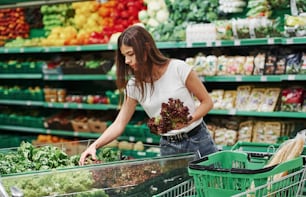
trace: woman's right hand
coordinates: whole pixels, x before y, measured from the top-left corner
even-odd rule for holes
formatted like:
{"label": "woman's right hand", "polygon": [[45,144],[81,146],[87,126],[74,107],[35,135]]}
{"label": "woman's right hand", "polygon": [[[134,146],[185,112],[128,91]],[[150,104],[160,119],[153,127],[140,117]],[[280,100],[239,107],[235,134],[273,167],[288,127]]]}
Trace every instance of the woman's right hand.
{"label": "woman's right hand", "polygon": [[95,161],[97,160],[96,155],[96,149],[94,145],[89,146],[83,153],[82,153],[80,158],[79,161],[79,165],[82,166],[84,165],[87,157],[91,156],[91,159]]}

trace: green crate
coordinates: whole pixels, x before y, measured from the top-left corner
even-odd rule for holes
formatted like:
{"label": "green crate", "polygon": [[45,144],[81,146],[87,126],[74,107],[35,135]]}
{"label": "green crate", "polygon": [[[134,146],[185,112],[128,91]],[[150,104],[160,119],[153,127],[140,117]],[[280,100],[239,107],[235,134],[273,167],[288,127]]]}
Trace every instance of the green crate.
{"label": "green crate", "polygon": [[[270,157],[266,157],[263,153],[262,159],[250,159],[251,153],[247,153],[232,151],[221,151],[209,155],[198,160],[190,162],[188,169],[189,174],[194,178],[197,195],[200,197],[211,197],[220,196],[225,197],[244,192],[251,188],[252,186],[257,187],[266,184],[268,180],[272,180],[274,175],[285,172],[291,173],[300,170],[303,166],[303,161],[302,156],[277,165],[269,167],[264,167],[269,160]],[[291,180],[295,182],[300,180]],[[256,154],[257,158],[260,155]]]}

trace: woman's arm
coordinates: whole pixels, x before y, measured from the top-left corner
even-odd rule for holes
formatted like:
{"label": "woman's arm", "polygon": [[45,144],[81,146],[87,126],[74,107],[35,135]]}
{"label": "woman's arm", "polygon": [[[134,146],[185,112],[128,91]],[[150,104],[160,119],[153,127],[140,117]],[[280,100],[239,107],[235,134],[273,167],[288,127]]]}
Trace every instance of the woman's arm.
{"label": "woman's arm", "polygon": [[186,86],[191,93],[197,98],[200,103],[200,104],[196,109],[196,110],[192,115],[192,120],[189,122],[191,123],[199,119],[204,117],[213,107],[213,102],[208,92],[203,83],[198,76],[196,72],[192,70],[189,74],[186,80]]}
{"label": "woman's arm", "polygon": [[96,150],[101,147],[109,143],[115,139],[122,134],[126,126],[130,120],[135,111],[136,105],[137,105],[137,101],[129,97],[127,97],[122,106],[120,111],[115,120],[103,133],[100,137],[91,144],[81,155],[79,162],[80,165],[84,165],[84,163],[87,157],[91,155],[93,160],[96,160]]}

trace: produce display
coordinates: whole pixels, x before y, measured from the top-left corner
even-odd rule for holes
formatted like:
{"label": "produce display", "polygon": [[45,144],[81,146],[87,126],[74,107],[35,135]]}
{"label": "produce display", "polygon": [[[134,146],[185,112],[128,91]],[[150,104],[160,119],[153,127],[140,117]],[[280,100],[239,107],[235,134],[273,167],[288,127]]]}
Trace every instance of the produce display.
{"label": "produce display", "polygon": [[[75,167],[79,165],[78,162],[80,157],[80,153],[73,155],[67,155],[65,151],[59,147],[54,145],[35,146],[28,142],[22,142],[20,146],[15,150],[7,152],[0,153],[0,161],[1,165],[0,170],[1,176],[9,175],[28,172],[34,172],[47,170],[54,169],[59,169]],[[94,162],[96,163],[115,161],[121,160],[121,152],[110,148],[104,148],[98,152],[97,156],[98,160]],[[86,161],[86,166],[92,163],[89,157]]]}
{"label": "produce display", "polygon": [[6,40],[15,39],[18,37],[27,38],[29,37],[29,32],[30,28],[25,18],[25,15],[22,8],[14,8],[10,9],[0,9],[0,41],[5,42]]}
{"label": "produce display", "polygon": [[[2,177],[2,182],[8,192],[10,187],[15,186],[23,191],[25,196],[32,197],[51,196],[71,195],[74,193],[85,192],[80,196],[93,196],[97,194],[97,192],[101,192],[102,196],[125,196],[128,194],[139,193],[138,186],[143,189],[144,185],[150,186],[151,185],[158,185],[157,190],[148,191],[142,195],[149,196],[161,192],[160,188],[164,189],[175,185],[180,179],[183,180],[188,177],[187,168],[188,162],[195,156],[188,154],[171,157],[160,157],[153,160],[131,160],[123,162],[115,162],[100,164],[94,164],[76,168],[57,170],[39,173],[29,173],[21,175]],[[94,194],[87,195],[90,191]],[[164,182],[161,180],[169,180],[168,182]],[[177,176],[181,177],[179,180]]]}
{"label": "produce display", "polygon": [[[200,52],[193,57],[186,57],[185,62],[192,66],[197,73],[201,76],[222,76],[245,75],[270,75],[293,74],[305,74],[305,52],[300,50],[293,51],[280,48],[276,51],[269,50],[267,51],[251,51],[246,54],[248,55],[238,55],[234,56],[228,55],[220,55],[214,54],[208,55],[204,55],[204,53]],[[221,53],[226,53],[229,51],[225,51]]]}
{"label": "produce display", "polygon": [[174,130],[180,129],[187,125],[189,121],[190,121],[192,117],[190,116],[188,107],[183,105],[185,104],[179,99],[177,99],[169,98],[168,102],[166,103],[162,103],[161,108],[160,116],[156,117],[153,117],[148,120],[147,124],[150,129],[151,132],[157,134],[165,133],[169,131]]}

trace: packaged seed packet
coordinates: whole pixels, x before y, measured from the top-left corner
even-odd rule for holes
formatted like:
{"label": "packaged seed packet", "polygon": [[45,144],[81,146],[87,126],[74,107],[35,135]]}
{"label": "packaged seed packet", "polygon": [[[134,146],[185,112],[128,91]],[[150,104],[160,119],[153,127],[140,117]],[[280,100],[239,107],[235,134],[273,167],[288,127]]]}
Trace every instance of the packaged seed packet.
{"label": "packaged seed packet", "polygon": [[245,110],[248,103],[248,101],[252,88],[252,86],[244,85],[240,86],[238,86],[237,89],[237,95],[235,103],[236,109],[241,110]]}

